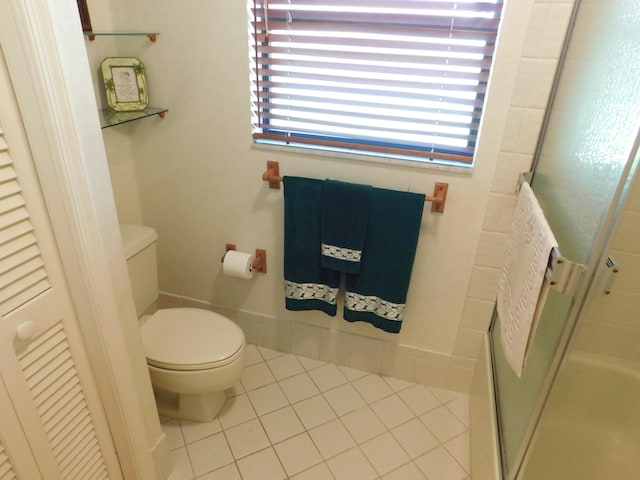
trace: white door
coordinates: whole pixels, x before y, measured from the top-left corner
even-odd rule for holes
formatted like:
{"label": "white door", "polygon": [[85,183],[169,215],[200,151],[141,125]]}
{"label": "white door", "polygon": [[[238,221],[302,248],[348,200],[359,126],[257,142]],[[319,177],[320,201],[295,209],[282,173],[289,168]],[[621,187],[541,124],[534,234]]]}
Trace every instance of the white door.
{"label": "white door", "polygon": [[87,480],[122,479],[115,450],[87,358],[38,182],[4,59],[0,51],[0,480],[19,478],[26,480],[42,478],[46,480],[68,479]]}

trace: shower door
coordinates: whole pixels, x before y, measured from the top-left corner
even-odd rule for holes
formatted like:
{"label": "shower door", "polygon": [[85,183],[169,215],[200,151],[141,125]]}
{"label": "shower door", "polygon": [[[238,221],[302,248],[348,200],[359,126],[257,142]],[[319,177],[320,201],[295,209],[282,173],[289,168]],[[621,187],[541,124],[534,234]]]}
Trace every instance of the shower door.
{"label": "shower door", "polygon": [[566,48],[552,104],[538,151],[531,185],[559,244],[562,255],[570,261],[585,265],[585,273],[576,295],[560,293],[552,290],[546,303],[524,372],[519,379],[508,367],[501,351],[499,337],[499,319],[495,318],[491,333],[500,437],[504,479],[511,480],[516,477],[572,326],[578,316],[598,263],[632,164],[631,157],[640,123],[640,3],[623,0],[583,0],[576,5],[573,27]]}

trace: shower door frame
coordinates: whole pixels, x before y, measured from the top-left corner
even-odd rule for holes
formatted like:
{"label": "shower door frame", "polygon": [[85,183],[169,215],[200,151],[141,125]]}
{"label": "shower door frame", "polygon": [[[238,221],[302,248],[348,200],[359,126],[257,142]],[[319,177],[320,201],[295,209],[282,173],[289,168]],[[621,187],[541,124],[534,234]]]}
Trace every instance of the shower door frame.
{"label": "shower door frame", "polygon": [[640,162],[640,129],[627,161],[601,229],[597,238],[583,278],[575,294],[564,326],[560,334],[546,375],[543,381],[539,397],[533,409],[521,444],[518,449],[511,469],[506,465],[503,441],[503,427],[500,421],[500,399],[496,366],[495,347],[491,333],[496,325],[497,313],[495,309],[489,331],[489,341],[495,401],[501,472],[502,480],[518,480],[523,466],[526,464],[530,446],[535,438],[536,430],[552,387],[556,379],[560,365],[572,343],[572,337],[583,311],[590,302],[600,294],[598,279],[607,272],[606,260],[613,229],[624,201],[627,186],[635,175],[640,175],[640,167],[631,175],[635,163]]}
{"label": "shower door frame", "polygon": [[[580,323],[582,315],[591,303],[602,294],[601,288],[603,279],[610,273],[607,264],[608,253],[611,249],[614,232],[621,211],[627,198],[628,188],[635,181],[640,181],[640,128],[636,133],[636,137],[626,162],[618,185],[594,248],[594,253],[588,267],[588,281],[583,282],[584,286],[583,298],[578,306],[574,304],[570,316],[565,327],[552,363],[548,377],[545,381],[544,392],[539,401],[539,406],[529,425],[530,429],[525,437],[527,441],[523,442],[521,456],[516,463],[518,467],[514,473],[513,480],[520,480],[522,475],[526,472],[526,467],[532,452],[531,448],[539,434],[537,427],[541,420],[546,405],[562,364],[569,352],[574,342],[574,334]],[[510,476],[504,479],[509,480]]]}
{"label": "shower door frame", "polygon": [[[521,442],[513,459],[512,465],[506,464],[503,428],[501,424],[499,386],[496,368],[496,353],[491,333],[496,325],[497,311],[494,312],[488,335],[491,359],[491,370],[495,401],[500,471],[502,480],[520,480],[530,454],[530,446],[537,436],[537,428],[560,367],[571,344],[573,334],[585,308],[599,293],[600,278],[606,271],[606,254],[618,214],[625,199],[626,187],[635,175],[640,175],[638,171],[634,171],[634,164],[640,162],[638,155],[640,151],[640,129],[636,134],[635,141],[628,156],[619,181],[593,245],[583,278],[575,293],[564,325],[559,336],[546,374],[542,383],[539,395],[534,405]],[[582,0],[575,0],[566,38],[559,59],[559,67],[555,76],[543,122],[534,154],[531,172],[531,184],[534,185],[536,171],[553,110],[553,106],[562,74],[562,70],[573,35],[576,21]]]}

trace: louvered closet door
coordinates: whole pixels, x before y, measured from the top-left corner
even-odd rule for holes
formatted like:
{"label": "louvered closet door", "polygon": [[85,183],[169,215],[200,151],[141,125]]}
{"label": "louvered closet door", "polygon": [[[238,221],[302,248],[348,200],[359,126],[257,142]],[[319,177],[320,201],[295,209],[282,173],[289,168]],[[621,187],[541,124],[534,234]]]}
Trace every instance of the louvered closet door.
{"label": "louvered closet door", "polygon": [[[0,181],[0,379],[7,390],[0,389],[0,404],[3,391],[7,394],[6,408],[0,408],[0,461],[7,472],[18,471],[29,463],[24,456],[16,457],[13,452],[23,452],[18,435],[7,435],[4,428],[8,417],[15,416],[27,442],[41,476],[44,480],[97,480],[122,478],[104,414],[87,360],[42,199],[18,112],[14,102],[4,61],[0,53]],[[15,478],[28,480],[41,478],[32,474],[17,475],[0,471],[0,480]]]}
{"label": "louvered closet door", "polygon": [[29,445],[21,426],[13,412],[13,408],[6,389],[4,383],[0,381],[0,480],[28,479],[39,480],[43,479],[33,456]]}

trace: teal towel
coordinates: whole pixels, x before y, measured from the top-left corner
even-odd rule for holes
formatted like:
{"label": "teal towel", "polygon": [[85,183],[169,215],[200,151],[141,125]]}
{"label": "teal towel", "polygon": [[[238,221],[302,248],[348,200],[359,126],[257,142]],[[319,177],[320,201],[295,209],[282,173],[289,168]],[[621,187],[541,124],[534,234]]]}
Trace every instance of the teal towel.
{"label": "teal towel", "polygon": [[352,184],[333,180],[325,180],[322,187],[321,208],[321,265],[326,268],[354,274],[359,271],[368,218],[371,187],[367,185]]}
{"label": "teal towel", "polygon": [[345,281],[346,291],[344,318],[351,322],[362,321],[367,322],[387,332],[398,333],[401,328],[412,269],[419,235],[425,195],[374,188],[371,193],[370,211],[363,256],[358,274],[348,274]]}
{"label": "teal towel", "polygon": [[319,180],[285,176],[283,180],[284,188],[284,213],[285,219],[284,248],[285,303],[288,310],[320,310],[332,316],[336,316],[337,306],[337,296],[340,280],[340,272],[323,268],[320,262],[320,245],[321,241],[320,220],[320,206],[323,181]]}

